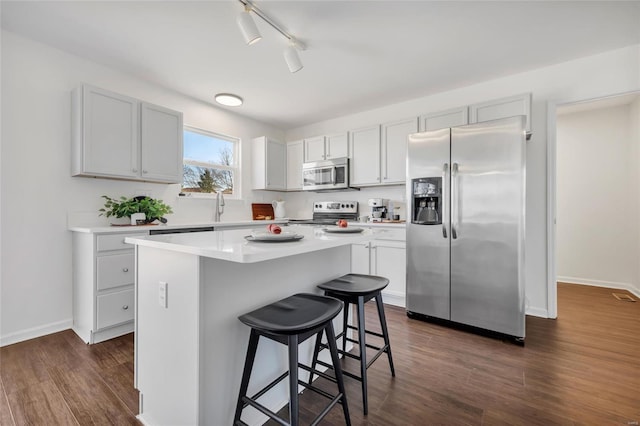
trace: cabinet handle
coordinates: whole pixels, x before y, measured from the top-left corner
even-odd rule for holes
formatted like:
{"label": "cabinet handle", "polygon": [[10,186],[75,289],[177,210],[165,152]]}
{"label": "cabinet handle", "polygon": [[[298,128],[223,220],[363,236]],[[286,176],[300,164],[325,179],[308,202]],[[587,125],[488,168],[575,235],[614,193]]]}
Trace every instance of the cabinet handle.
{"label": "cabinet handle", "polygon": [[122,272],[126,272],[125,273],[129,271],[129,269],[125,267],[126,268],[121,269],[124,271]]}
{"label": "cabinet handle", "polygon": [[142,172],[143,174],[147,174],[149,172],[147,170],[143,170]]}
{"label": "cabinet handle", "polygon": [[138,171],[135,167],[134,169],[133,167],[132,172],[137,173]]}
{"label": "cabinet handle", "polygon": [[129,306],[128,308],[128,305],[123,305],[122,309],[124,310],[128,310]]}

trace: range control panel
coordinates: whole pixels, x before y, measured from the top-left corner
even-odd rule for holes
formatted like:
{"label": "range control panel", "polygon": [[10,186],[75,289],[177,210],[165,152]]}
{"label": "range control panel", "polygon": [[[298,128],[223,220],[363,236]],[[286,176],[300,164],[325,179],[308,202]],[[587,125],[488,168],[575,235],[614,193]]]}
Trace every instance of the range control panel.
{"label": "range control panel", "polygon": [[358,209],[358,201],[323,201],[321,202],[313,202],[313,213],[357,213]]}

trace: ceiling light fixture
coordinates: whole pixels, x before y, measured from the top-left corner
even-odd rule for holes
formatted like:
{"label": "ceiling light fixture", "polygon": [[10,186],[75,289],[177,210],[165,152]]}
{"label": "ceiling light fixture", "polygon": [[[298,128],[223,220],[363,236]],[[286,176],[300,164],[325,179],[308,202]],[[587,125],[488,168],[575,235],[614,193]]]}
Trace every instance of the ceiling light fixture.
{"label": "ceiling light fixture", "polygon": [[226,106],[233,106],[231,107],[239,106],[243,104],[243,99],[236,95],[228,93],[220,93],[215,95],[215,101],[220,104]]}
{"label": "ceiling light fixture", "polygon": [[245,4],[245,9],[240,14],[237,19],[238,24],[246,43],[249,45],[253,44],[259,41],[262,37],[253,19],[250,14],[251,6]]}
{"label": "ceiling light fixture", "polygon": [[272,20],[267,15],[248,0],[237,0],[243,5],[244,10],[238,19],[241,31],[248,44],[251,44],[259,40],[260,38],[254,40],[249,38],[245,34],[246,30],[242,22],[250,21],[259,37],[260,37],[257,28],[249,13],[253,12],[265,22],[286,38],[290,42],[284,52],[285,61],[291,73],[295,73],[304,67],[298,54],[298,50],[306,50],[306,46],[301,42],[295,38]]}

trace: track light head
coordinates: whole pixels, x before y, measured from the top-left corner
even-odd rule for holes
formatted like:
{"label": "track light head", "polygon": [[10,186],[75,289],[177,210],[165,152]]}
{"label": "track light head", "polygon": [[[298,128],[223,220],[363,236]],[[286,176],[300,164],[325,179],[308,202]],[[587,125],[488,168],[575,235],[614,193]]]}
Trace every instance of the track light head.
{"label": "track light head", "polygon": [[250,45],[255,43],[259,41],[262,37],[253,19],[250,14],[251,9],[248,5],[244,9],[237,18],[237,22],[244,39],[247,44]]}
{"label": "track light head", "polygon": [[300,59],[297,48],[295,42],[292,41],[286,48],[284,52],[284,57],[290,72],[294,73],[302,69],[303,65]]}

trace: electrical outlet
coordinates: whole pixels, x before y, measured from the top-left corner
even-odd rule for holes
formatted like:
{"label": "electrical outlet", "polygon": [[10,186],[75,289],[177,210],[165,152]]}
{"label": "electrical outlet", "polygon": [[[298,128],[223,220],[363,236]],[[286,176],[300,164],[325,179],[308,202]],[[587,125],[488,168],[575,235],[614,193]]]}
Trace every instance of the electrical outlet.
{"label": "electrical outlet", "polygon": [[159,284],[159,296],[158,303],[159,301],[159,306],[163,308],[168,308],[168,284],[169,283],[160,281]]}

